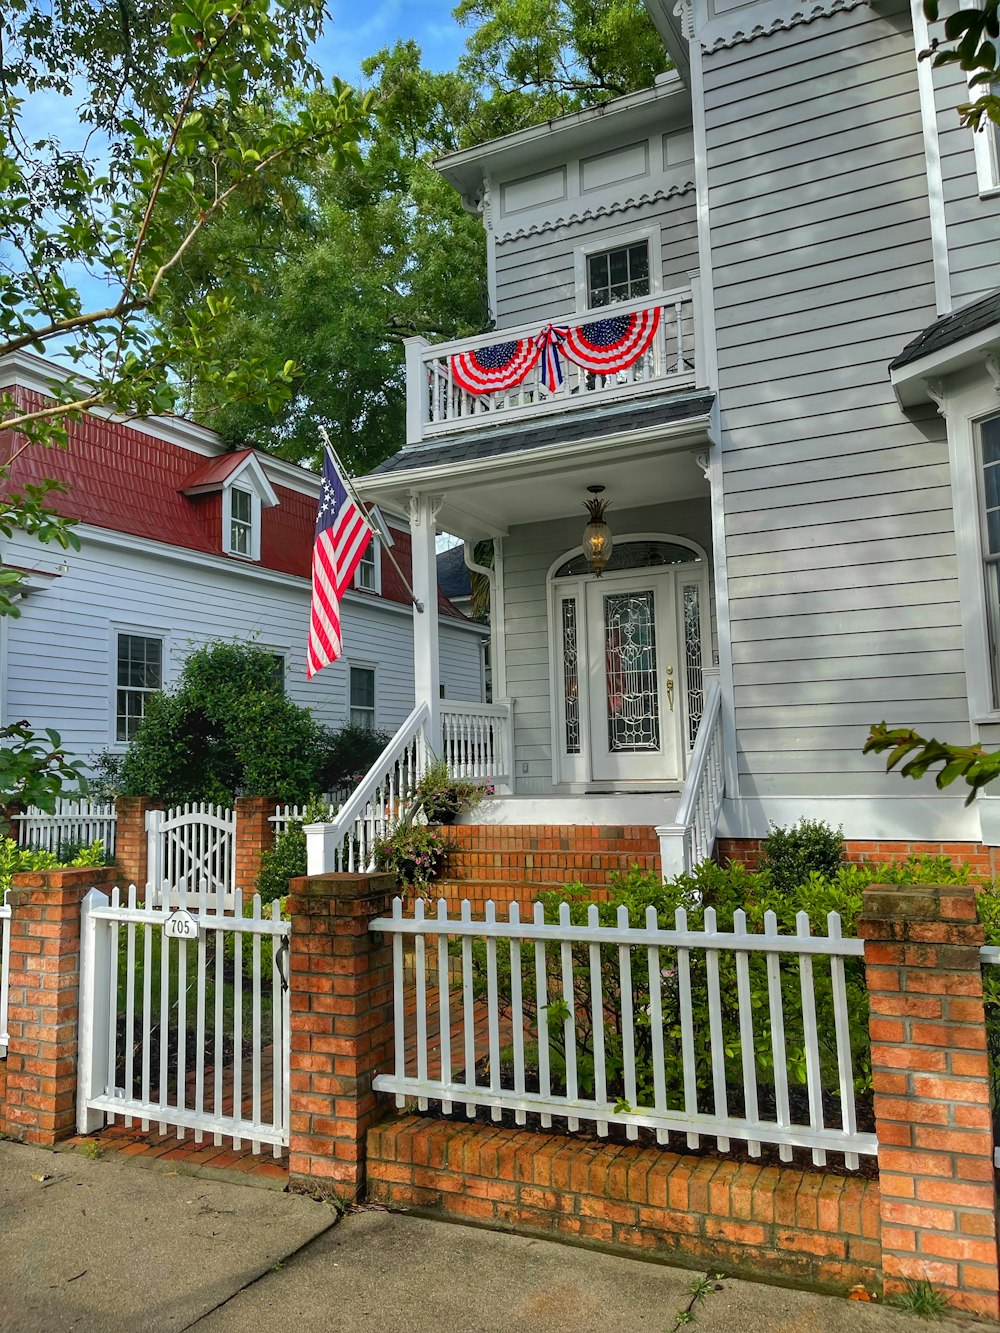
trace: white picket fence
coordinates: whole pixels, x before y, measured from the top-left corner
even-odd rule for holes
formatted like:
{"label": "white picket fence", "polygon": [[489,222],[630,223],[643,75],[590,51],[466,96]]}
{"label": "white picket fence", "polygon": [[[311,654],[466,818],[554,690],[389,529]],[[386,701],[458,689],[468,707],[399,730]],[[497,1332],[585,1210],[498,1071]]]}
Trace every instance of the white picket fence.
{"label": "white picket fence", "polygon": [[58,798],[54,812],[46,812],[35,806],[29,806],[24,812],[11,816],[17,832],[19,846],[56,853],[62,843],[77,842],[89,845],[99,838],[109,859],[115,852],[117,815],[114,803],[97,803],[84,799]]}
{"label": "white picket fence", "polygon": [[6,903],[6,893],[0,905],[0,1058],[6,1057],[9,1042],[8,1021],[10,957],[11,907]]}
{"label": "white picket fence", "polygon": [[[274,815],[269,816],[268,822],[272,824],[276,835],[285,831],[291,823],[304,823],[309,808],[305,805],[279,803],[275,807]],[[327,805],[327,818],[333,820],[341,806],[341,802],[329,801]]]}
{"label": "white picket fence", "polygon": [[158,906],[142,905],[133,884],[123,904],[117,887],[109,897],[95,888],[83,899],[82,918],[79,1068],[77,1118],[80,1133],[91,1133],[121,1117],[127,1127],[138,1121],[144,1130],[156,1123],[161,1134],[175,1127],[178,1139],[191,1130],[197,1143],[210,1134],[216,1144],[229,1137],[238,1149],[247,1141],[258,1154],[265,1143],[278,1155],[289,1140],[290,1007],[288,981],[289,923],[280,919],[277,901],[266,914],[257,894],[250,901],[250,916],[244,916],[242,894],[236,893],[233,913],[227,913],[221,893],[210,911],[203,903],[192,913],[183,890],[176,913],[163,898]]}
{"label": "white picket fence", "polygon": [[233,908],[235,885],[235,850],[236,810],[205,803],[187,803],[167,810],[151,810],[146,812],[148,882],[156,903],[162,895],[174,907],[178,907],[182,893],[190,899],[199,894],[212,904],[221,892],[228,910]]}
{"label": "white picket fence", "polygon": [[[858,1132],[844,960],[863,956],[863,941],[843,938],[839,915],[830,912],[827,936],[812,936],[806,913],[798,914],[796,935],[780,935],[774,913],[766,913],[764,933],[747,933],[745,912],[736,912],[732,931],[718,931],[714,911],[706,908],[704,930],[689,929],[685,909],[677,910],[674,930],[660,929],[653,907],[639,926],[619,907],[616,926],[601,926],[597,905],[589,906],[587,926],[571,924],[569,906],[562,904],[558,924],[547,923],[539,903],[531,921],[521,921],[517,904],[510,904],[508,921],[498,920],[494,903],[486,903],[485,920],[472,920],[470,903],[463,902],[460,919],[449,918],[444,899],[429,919],[419,898],[409,918],[397,897],[391,917],[374,920],[370,929],[391,934],[394,960],[395,1069],[374,1079],[377,1091],[394,1094],[398,1107],[415,1097],[423,1110],[433,1098],[447,1114],[460,1103],[472,1117],[478,1107],[490,1107],[495,1121],[508,1109],[522,1125],[530,1114],[549,1127],[553,1117],[565,1117],[570,1132],[589,1120],[603,1136],[611,1123],[624,1125],[627,1138],[635,1139],[641,1126],[655,1131],[660,1144],[679,1134],[694,1148],[707,1135],[726,1153],[733,1138],[745,1141],[752,1156],[760,1155],[762,1143],[777,1144],[781,1160],[791,1160],[793,1147],[811,1150],[814,1163],[824,1165],[828,1151],[842,1153],[848,1169],[878,1150],[875,1135]],[[554,1004],[560,1005],[564,1088],[553,1088],[554,1054],[547,1020],[526,1024],[526,1006],[544,1014]],[[679,1022],[684,1086],[668,1095],[664,1051],[676,1039],[665,1023],[664,991],[670,1023]],[[485,953],[487,1042],[477,1044],[473,946]],[[832,990],[833,1031],[818,1030],[814,968],[819,963]],[[606,1057],[606,1023],[621,1034],[622,1079],[619,1098],[612,1095]],[[769,1006],[766,1017],[751,1008],[751,958],[763,958]],[[644,1091],[637,1085],[637,1033],[648,1028],[654,1088]],[[720,960],[734,958],[736,1017],[720,986]],[[704,979],[708,1002],[707,1024],[692,1009],[692,974]],[[581,946],[590,969],[585,1002],[574,988],[574,948],[579,966]],[[449,941],[460,940],[461,990],[452,997]],[[795,1082],[792,1061],[804,1063],[807,1095],[803,1109],[789,1093]],[[741,1086],[733,1089],[727,1075],[726,1046],[740,1051]],[[648,994],[633,991],[633,964],[642,953],[648,966]],[[800,1002],[800,1014],[785,1014],[782,986],[791,977]],[[582,1095],[578,1071],[585,1056],[594,1068],[592,1095]],[[839,1124],[827,1124],[823,1094],[835,1094]],[[416,1057],[408,1056],[408,998],[415,999],[412,1021]],[[452,1003],[460,1012],[461,1039],[452,1051]],[[525,1051],[529,1042],[537,1048],[537,1070],[527,1070]],[[610,961],[620,1000],[602,978]],[[413,962],[404,964],[404,937],[414,939]],[[836,1071],[831,1088],[823,1084],[832,1056]],[[509,975],[509,994],[501,1004],[500,983]],[[697,1085],[710,1068],[711,1093]],[[763,1087],[759,1065],[774,1069]],[[476,1072],[484,1058],[488,1064],[485,1082]],[[766,1062],[758,1062],[757,1045],[766,1045]],[[577,1030],[590,1027],[586,1050]]]}

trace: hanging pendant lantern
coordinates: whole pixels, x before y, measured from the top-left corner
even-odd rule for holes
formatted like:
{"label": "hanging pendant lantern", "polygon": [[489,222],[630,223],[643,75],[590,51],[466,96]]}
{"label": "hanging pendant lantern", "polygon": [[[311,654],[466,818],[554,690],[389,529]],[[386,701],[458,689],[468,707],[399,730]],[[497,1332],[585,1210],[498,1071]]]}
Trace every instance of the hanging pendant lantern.
{"label": "hanging pendant lantern", "polygon": [[588,491],[595,497],[583,503],[590,516],[583,533],[583,551],[591,572],[597,577],[601,577],[610,558],[613,546],[613,535],[609,526],[605,520],[605,514],[609,501],[599,498],[604,490],[604,486],[589,486]]}

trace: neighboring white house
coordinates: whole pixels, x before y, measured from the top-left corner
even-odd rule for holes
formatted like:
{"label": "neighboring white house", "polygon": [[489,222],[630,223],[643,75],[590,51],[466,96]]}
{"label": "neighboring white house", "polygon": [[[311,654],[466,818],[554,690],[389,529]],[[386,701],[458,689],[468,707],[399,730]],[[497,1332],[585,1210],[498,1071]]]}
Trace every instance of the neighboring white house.
{"label": "neighboring white house", "polygon": [[[486,226],[493,333],[452,343],[408,342],[408,443],[361,484],[378,504],[410,505],[426,544],[439,525],[470,543],[493,539],[493,694],[513,727],[513,796],[489,815],[512,822],[643,823],[667,827],[689,855],[710,848],[718,831],[747,839],[806,815],[842,824],[848,839],[1000,843],[995,796],[964,807],[965,790],[905,782],[862,751],[870,723],[908,724],[955,741],[1000,742],[1000,368],[1000,146],[995,126],[976,136],[957,125],[965,76],[917,60],[928,39],[919,0],[827,0],[796,7],[774,0],[646,0],[677,68],[647,90],[443,158],[437,166]],[[584,503],[600,487],[615,545],[602,577],[583,551]],[[427,701],[430,744],[439,736],[432,646],[419,630],[418,700]]]}
{"label": "neighboring white house", "polygon": [[[314,473],[250,449],[228,453],[214,432],[177,418],[122,422],[92,413],[71,428],[68,450],[27,449],[13,465],[12,487],[52,476],[67,486],[52,505],[78,521],[82,550],[65,552],[19,534],[0,544],[2,563],[29,571],[18,618],[0,618],[0,719],[56,728],[70,754],[87,761],[103,749],[123,750],[140,720],[148,693],[173,683],[189,650],[214,638],[255,642],[272,653],[289,698],[312,709],[319,722],[335,728],[348,720],[393,732],[414,707],[413,610],[403,583],[379,544],[373,542],[343,606],[344,656],[308,682],[305,675],[312,547],[320,480]],[[446,697],[480,701],[482,630],[441,596],[433,603],[439,628],[441,689]],[[25,406],[38,402],[58,368],[21,352],[0,362],[0,382]],[[405,522],[384,511],[398,564],[409,573],[411,540]]]}

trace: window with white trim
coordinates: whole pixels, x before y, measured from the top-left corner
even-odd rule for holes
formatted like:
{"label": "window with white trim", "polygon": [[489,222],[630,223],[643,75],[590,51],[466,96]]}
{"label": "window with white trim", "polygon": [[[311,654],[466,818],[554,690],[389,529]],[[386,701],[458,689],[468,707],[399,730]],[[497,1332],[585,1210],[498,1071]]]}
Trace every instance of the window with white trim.
{"label": "window with white trim", "polygon": [[352,666],[349,672],[349,721],[351,725],[371,730],[375,730],[375,668]]}
{"label": "window with white trim", "polygon": [[982,522],[981,528],[990,648],[994,705],[1000,697],[1000,415],[980,421],[978,428],[978,441]]}
{"label": "window with white trim", "polygon": [[586,255],[588,308],[597,308],[650,295],[650,264],[649,241],[645,239],[628,245]]}
{"label": "window with white trim", "polygon": [[149,696],[161,690],[163,685],[163,642],[160,638],[129,633],[118,633],[116,648],[116,712],[115,739],[119,742],[130,742],[134,737],[145,714]]}
{"label": "window with white trim", "polygon": [[377,543],[371,539],[356,569],[354,579],[354,587],[360,590],[375,592],[379,592],[379,585],[377,557]]}
{"label": "window with white trim", "polygon": [[[1000,125],[985,116],[979,127],[973,134],[979,194],[990,194],[1000,191]],[[970,99],[982,96],[982,85],[970,89]],[[990,90],[994,96],[1000,96],[1000,84],[992,84]]]}

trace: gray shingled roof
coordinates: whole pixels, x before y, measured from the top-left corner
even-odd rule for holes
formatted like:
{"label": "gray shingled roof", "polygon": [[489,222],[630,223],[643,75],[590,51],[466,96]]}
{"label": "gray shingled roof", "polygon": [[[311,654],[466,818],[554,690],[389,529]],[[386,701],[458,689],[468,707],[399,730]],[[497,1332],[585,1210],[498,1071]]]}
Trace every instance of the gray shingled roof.
{"label": "gray shingled roof", "polygon": [[1000,288],[998,290],[956,312],[938,319],[908,344],[890,366],[890,371],[898,369],[995,325],[1000,325]]}
{"label": "gray shingled roof", "polygon": [[458,545],[437,553],[437,563],[438,585],[448,598],[467,597],[471,595],[471,583],[470,572],[465,563],[463,546]]}
{"label": "gray shingled roof", "polygon": [[378,466],[371,475],[409,471],[414,469],[499,456],[600,437],[607,434],[632,431],[663,424],[706,416],[712,407],[714,396],[702,393],[695,396],[674,394],[665,398],[633,400],[621,408],[607,406],[592,413],[563,415],[555,422],[548,421],[520,426],[501,426],[451,437],[438,444],[425,444],[407,447]]}

